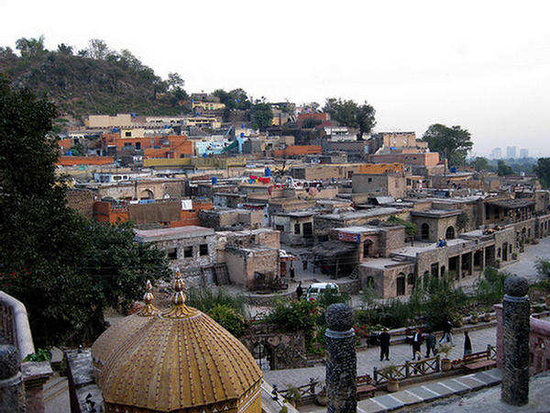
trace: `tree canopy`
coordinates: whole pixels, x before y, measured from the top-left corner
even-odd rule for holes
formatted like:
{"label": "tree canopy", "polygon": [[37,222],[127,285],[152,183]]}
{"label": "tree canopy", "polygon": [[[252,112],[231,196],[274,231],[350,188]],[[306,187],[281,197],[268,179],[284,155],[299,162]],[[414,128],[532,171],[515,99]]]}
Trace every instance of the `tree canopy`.
{"label": "tree canopy", "polygon": [[475,170],[479,172],[484,171],[489,171],[490,168],[488,159],[484,157],[477,157],[471,161],[471,165],[473,166]]}
{"label": "tree canopy", "polygon": [[550,188],[550,158],[539,158],[536,165],[534,166],[534,170],[543,188],[547,189]]}
{"label": "tree canopy", "polygon": [[255,126],[261,130],[265,130],[272,125],[273,117],[273,112],[270,104],[265,102],[260,102],[253,105],[252,110],[252,116]]}
{"label": "tree canopy", "polygon": [[87,342],[94,339],[104,329],[103,310],[107,305],[123,309],[133,300],[139,299],[147,279],[155,280],[168,275],[165,254],[153,247],[133,244],[134,234],[130,225],[111,226],[90,222],[66,205],[66,186],[64,180],[56,176],[54,163],[59,155],[56,138],[49,134],[56,111],[50,103],[35,98],[29,91],[12,89],[5,78],[0,78],[0,186],[2,190],[0,201],[0,278],[3,290],[22,301],[27,308],[35,341],[38,345]]}
{"label": "tree canopy", "polygon": [[442,124],[432,124],[427,130],[421,139],[428,143],[429,149],[433,152],[439,152],[442,157],[448,161],[449,165],[454,166],[459,166],[464,165],[467,154],[473,146],[471,139],[471,135],[469,131],[458,126],[448,127]]}
{"label": "tree canopy", "polygon": [[504,176],[513,175],[514,171],[512,167],[506,164],[506,162],[502,160],[499,160],[497,164],[497,174],[500,176]]}
{"label": "tree canopy", "polygon": [[329,113],[332,119],[345,126],[359,129],[358,137],[362,139],[363,135],[370,133],[373,128],[376,124],[375,115],[375,109],[365,101],[361,106],[352,100],[343,100],[340,98],[328,98],[322,111]]}

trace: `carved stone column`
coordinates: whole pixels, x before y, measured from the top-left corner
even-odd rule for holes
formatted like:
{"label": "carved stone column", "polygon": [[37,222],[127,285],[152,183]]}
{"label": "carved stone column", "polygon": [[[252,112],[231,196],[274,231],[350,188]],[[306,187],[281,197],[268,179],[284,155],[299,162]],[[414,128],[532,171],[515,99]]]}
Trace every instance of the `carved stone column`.
{"label": "carved stone column", "polygon": [[356,412],[357,406],[357,390],[356,386],[357,366],[355,334],[353,328],[353,313],[351,308],[346,304],[341,303],[328,306],[326,313],[327,328],[325,333],[327,354],[326,371],[327,401],[327,409],[328,413],[351,413]]}
{"label": "carved stone column", "polygon": [[20,360],[19,353],[16,347],[12,345],[0,345],[0,412],[10,412],[19,413],[26,412],[26,406],[23,377],[20,371]]}
{"label": "carved stone column", "polygon": [[527,295],[529,287],[527,280],[523,277],[514,276],[509,278],[505,281],[505,294],[503,302],[502,331],[502,349],[503,353],[502,362],[502,380],[501,397],[503,401],[511,405],[520,406],[527,404],[529,399],[529,345],[530,323],[530,305]]}

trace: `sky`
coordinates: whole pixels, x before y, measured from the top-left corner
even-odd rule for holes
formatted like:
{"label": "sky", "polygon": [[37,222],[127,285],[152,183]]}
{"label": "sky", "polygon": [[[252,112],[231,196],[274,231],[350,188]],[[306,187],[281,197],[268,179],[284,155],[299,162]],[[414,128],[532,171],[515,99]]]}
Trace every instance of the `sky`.
{"label": "sky", "polygon": [[543,1],[400,1],[253,0],[143,1],[24,1],[0,0],[0,45],[14,47],[17,38],[45,36],[47,49],[55,49],[60,42],[82,50],[91,38],[104,39],[113,50],[128,49],[164,78],[170,72],[180,72],[188,92],[212,91],[217,88],[230,89],[241,87],[255,98],[266,97],[269,101],[324,102],[327,97],[340,97],[370,104],[376,108],[377,131],[415,131],[420,137],[431,123],[459,125],[471,131],[475,154],[486,154],[494,147],[516,146],[529,149],[531,155],[550,155],[550,25],[548,21],[550,3]]}

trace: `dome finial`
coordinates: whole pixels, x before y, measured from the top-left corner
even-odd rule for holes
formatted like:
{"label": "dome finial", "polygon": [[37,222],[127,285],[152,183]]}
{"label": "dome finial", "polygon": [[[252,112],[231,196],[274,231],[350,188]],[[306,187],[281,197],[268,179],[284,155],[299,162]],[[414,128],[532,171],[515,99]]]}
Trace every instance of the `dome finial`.
{"label": "dome finial", "polygon": [[146,317],[148,316],[152,316],[161,312],[155,307],[152,304],[154,297],[152,293],[152,285],[150,281],[151,280],[147,280],[146,285],[146,291],[143,297],[145,304],[143,308],[139,311],[138,315]]}
{"label": "dome finial", "polygon": [[172,298],[173,307],[162,315],[165,317],[172,318],[185,318],[190,316],[196,313],[196,310],[188,307],[185,304],[186,300],[186,296],[183,290],[185,286],[181,273],[178,268],[174,276],[174,279],[172,283],[172,287],[174,291]]}

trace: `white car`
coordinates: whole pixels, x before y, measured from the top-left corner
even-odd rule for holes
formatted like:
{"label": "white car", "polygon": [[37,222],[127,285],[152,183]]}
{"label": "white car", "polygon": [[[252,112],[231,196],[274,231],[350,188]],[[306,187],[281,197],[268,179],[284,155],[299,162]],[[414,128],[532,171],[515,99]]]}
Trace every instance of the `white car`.
{"label": "white car", "polygon": [[305,296],[307,300],[313,299],[317,300],[320,296],[322,292],[328,289],[333,289],[337,291],[337,292],[341,292],[339,286],[335,283],[312,283],[306,292],[306,296]]}

